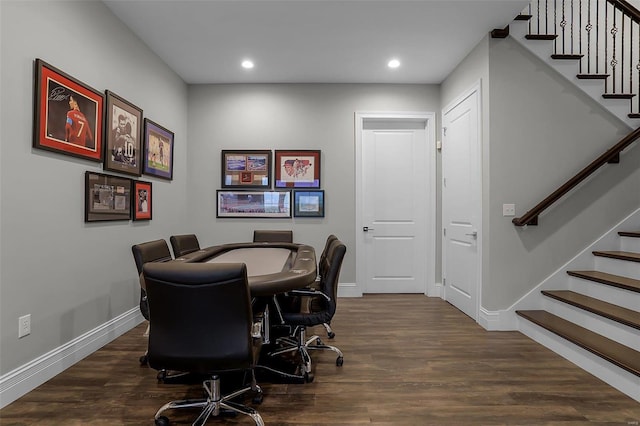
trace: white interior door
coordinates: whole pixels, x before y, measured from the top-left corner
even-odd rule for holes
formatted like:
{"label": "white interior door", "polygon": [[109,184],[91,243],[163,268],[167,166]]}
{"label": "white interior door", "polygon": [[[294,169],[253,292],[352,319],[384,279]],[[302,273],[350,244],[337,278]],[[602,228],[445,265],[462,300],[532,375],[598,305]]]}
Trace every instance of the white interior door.
{"label": "white interior door", "polygon": [[478,86],[443,111],[442,165],[443,183],[442,199],[443,209],[443,271],[445,299],[477,321],[479,306],[479,286],[481,275],[480,241],[482,236],[480,229],[482,177],[480,163],[479,88]]}
{"label": "white interior door", "polygon": [[430,260],[433,256],[427,243],[429,223],[433,223],[433,212],[429,211],[430,199],[434,198],[430,189],[431,175],[435,174],[429,161],[427,127],[434,121],[423,116],[411,118],[378,117],[363,120],[361,133],[360,158],[361,162],[360,199],[361,204],[359,230],[358,260],[363,272],[363,293],[427,293]]}

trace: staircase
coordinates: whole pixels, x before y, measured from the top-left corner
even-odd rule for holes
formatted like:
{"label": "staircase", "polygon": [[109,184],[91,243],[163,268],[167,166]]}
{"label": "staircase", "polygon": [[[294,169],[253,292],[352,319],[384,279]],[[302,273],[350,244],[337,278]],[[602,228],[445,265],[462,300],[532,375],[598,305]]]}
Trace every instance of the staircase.
{"label": "staircase", "polygon": [[530,296],[516,307],[520,331],[640,402],[640,231],[617,230],[632,226],[635,230],[640,222],[640,209],[631,218],[595,243],[566,265],[563,269],[543,283]]}
{"label": "staircase", "polygon": [[534,0],[506,29],[493,31],[492,36],[496,38],[510,36],[562,74],[631,128],[637,128],[640,124],[640,12],[626,0]]}

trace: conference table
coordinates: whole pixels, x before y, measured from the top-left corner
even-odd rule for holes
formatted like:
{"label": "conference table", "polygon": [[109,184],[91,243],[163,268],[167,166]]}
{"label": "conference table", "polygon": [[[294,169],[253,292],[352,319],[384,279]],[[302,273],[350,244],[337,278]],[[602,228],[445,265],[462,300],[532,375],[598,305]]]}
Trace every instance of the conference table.
{"label": "conference table", "polygon": [[[244,263],[247,268],[248,282],[252,298],[254,302],[254,314],[262,315],[262,338],[265,345],[272,343],[270,336],[272,325],[269,306],[275,306],[276,314],[279,309],[278,302],[275,296],[292,290],[307,287],[315,282],[317,273],[315,251],[313,247],[304,244],[276,242],[250,242],[246,243],[231,243],[208,247],[199,250],[179,257],[173,262]],[[281,362],[274,366],[262,362],[257,366],[277,376],[282,380],[286,380],[290,383],[297,383],[306,381],[305,376],[291,372],[297,366],[286,362]]]}
{"label": "conference table", "polygon": [[316,280],[316,260],[314,248],[307,245],[295,243],[247,242],[249,243],[231,243],[208,247],[182,256],[175,259],[176,262],[241,263],[245,263],[247,269],[248,281],[252,297],[267,297],[308,286]]}

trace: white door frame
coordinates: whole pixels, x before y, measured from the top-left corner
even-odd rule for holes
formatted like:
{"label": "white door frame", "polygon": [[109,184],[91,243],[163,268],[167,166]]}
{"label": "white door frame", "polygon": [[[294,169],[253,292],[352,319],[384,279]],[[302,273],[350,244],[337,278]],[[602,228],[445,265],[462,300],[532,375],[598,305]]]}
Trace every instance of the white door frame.
{"label": "white door frame", "polygon": [[[384,120],[396,120],[400,121],[421,120],[426,122],[425,131],[428,157],[425,164],[429,171],[427,186],[428,190],[427,201],[429,216],[426,226],[427,253],[425,253],[427,265],[427,281],[425,285],[425,294],[430,296],[436,294],[435,275],[436,237],[435,231],[436,225],[436,159],[435,150],[436,114],[432,112],[404,112],[392,111],[368,112],[356,111],[355,116],[355,171],[356,183],[355,187],[356,207],[355,221],[356,243],[356,286],[348,292],[350,296],[361,296],[367,290],[364,281],[366,276],[365,263],[362,259],[365,253],[365,248],[360,234],[364,225],[362,219],[363,215],[362,148],[362,134],[365,120],[375,119]],[[347,290],[345,287],[340,290]]]}
{"label": "white door frame", "polygon": [[[475,206],[476,210],[477,222],[475,228],[477,231],[477,257],[476,274],[477,278],[476,287],[476,303],[474,321],[479,322],[480,316],[482,293],[482,276],[483,254],[482,248],[484,239],[483,226],[482,206],[484,194],[483,169],[484,141],[483,137],[482,90],[481,81],[478,81],[442,109],[442,116],[443,122],[446,113],[475,93],[477,93],[478,129],[477,127],[479,149],[477,150],[478,158],[474,159],[478,162],[478,170],[481,193],[479,195],[479,205]],[[447,265],[446,252],[446,237],[443,235],[441,243],[442,261],[442,274],[445,278]],[[443,213],[442,221],[443,227],[445,222],[444,211],[444,204],[441,209]],[[446,301],[446,286],[444,286],[443,297]],[[446,172],[442,169],[442,176]]]}

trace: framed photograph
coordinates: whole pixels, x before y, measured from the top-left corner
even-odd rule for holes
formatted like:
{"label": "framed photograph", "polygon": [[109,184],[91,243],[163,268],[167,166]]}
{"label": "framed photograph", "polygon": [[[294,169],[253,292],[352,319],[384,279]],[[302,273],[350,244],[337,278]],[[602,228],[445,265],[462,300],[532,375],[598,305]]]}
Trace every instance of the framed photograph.
{"label": "framed photograph", "polygon": [[110,91],[106,90],[105,132],[104,136],[106,149],[104,159],[104,169],[138,176],[142,174],[142,119],[143,111],[139,108]]}
{"label": "framed photograph", "polygon": [[222,169],[221,186],[224,188],[271,188],[271,172],[272,152],[269,150],[222,150],[221,159],[222,157],[221,171]]}
{"label": "framed photograph", "polygon": [[293,213],[294,217],[324,217],[324,190],[315,190],[311,191],[299,190],[294,190],[294,209]]}
{"label": "framed photograph", "polygon": [[88,171],[85,174],[85,222],[131,220],[131,198],[132,180],[127,178]]}
{"label": "framed photograph", "polygon": [[133,181],[133,187],[131,203],[133,210],[133,221],[152,220],[152,183],[143,181]]}
{"label": "framed photograph", "polygon": [[291,191],[249,191],[217,190],[217,218],[291,218]]}
{"label": "framed photograph", "polygon": [[320,160],[321,154],[320,150],[301,150],[293,151],[275,150],[275,188],[297,188],[301,187],[308,188],[320,188]]}
{"label": "framed photograph", "polygon": [[144,140],[145,140],[143,173],[149,175],[155,176],[163,179],[172,180],[173,176],[174,133],[169,130],[150,120],[145,118],[144,121]]}
{"label": "framed photograph", "polygon": [[103,115],[104,97],[101,93],[40,59],[35,60],[34,117],[33,147],[99,162],[103,161]]}

